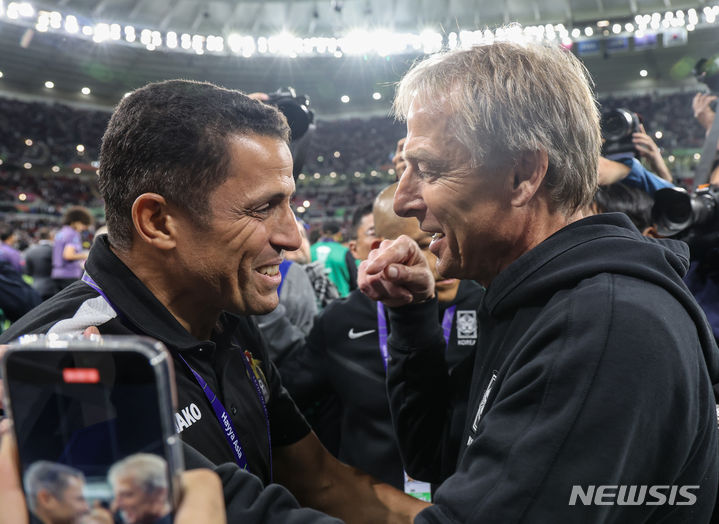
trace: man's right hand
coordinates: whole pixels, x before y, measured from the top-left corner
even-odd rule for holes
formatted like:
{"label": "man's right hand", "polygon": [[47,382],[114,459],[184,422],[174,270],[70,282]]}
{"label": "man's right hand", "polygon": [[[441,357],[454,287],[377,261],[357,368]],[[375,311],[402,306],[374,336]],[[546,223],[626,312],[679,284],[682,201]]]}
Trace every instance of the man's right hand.
{"label": "man's right hand", "polygon": [[417,243],[405,234],[394,240],[384,240],[377,249],[373,249],[366,260],[361,263],[358,272],[358,287],[371,299],[383,302],[386,306],[395,307],[425,301],[434,296],[434,278],[431,270]]}

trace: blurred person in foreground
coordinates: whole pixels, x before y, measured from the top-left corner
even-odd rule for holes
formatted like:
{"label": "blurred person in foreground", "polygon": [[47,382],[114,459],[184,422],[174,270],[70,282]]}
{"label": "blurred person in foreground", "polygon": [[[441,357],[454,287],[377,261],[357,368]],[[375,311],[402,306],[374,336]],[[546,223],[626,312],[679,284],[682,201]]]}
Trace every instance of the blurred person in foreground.
{"label": "blurred person in foreground", "polygon": [[[719,382],[719,353],[704,315],[681,280],[688,265],[688,249],[682,242],[646,240],[623,214],[586,216],[581,213],[595,193],[601,140],[598,113],[586,70],[569,51],[537,43],[499,42],[432,56],[413,67],[400,83],[394,108],[408,123],[403,155],[408,165],[399,182],[393,205],[398,215],[418,218],[421,229],[434,235],[429,249],[438,257],[437,270],[442,276],[476,280],[487,288],[479,313],[482,358],[475,361],[464,429],[456,470],[435,492],[434,505],[419,513],[414,522],[621,522],[660,521],[706,523],[711,520],[719,481],[716,400],[712,385]],[[381,244],[360,267],[359,288],[390,308],[388,393],[395,431],[404,457],[417,456],[425,448],[444,447],[451,399],[431,270],[414,241],[404,236]]]}
{"label": "blurred person in foreground", "polygon": [[54,280],[58,290],[63,289],[81,278],[83,273],[83,263],[88,257],[88,251],[83,250],[82,244],[81,233],[89,229],[93,222],[92,216],[88,210],[80,205],[68,209],[63,216],[62,221],[63,226],[55,235],[53,246],[52,265],[51,276]]}
{"label": "blurred person in foreground", "polygon": [[314,507],[352,522],[407,521],[422,508],[422,503],[336,460],[322,446],[287,393],[251,315],[270,313],[278,304],[279,267],[285,250],[296,250],[301,243],[289,202],[295,190],[287,120],[277,109],[235,91],[200,82],[174,80],[150,84],[122,99],[110,120],[102,142],[98,184],[105,203],[108,235],[99,237],[91,249],[82,278],[24,317],[0,337],[1,344],[27,333],[82,333],[91,326],[102,334],[144,334],[165,343],[173,356],[179,408],[174,417],[180,438],[215,465],[230,463],[255,475],[266,486],[275,482],[285,485],[303,505]]}

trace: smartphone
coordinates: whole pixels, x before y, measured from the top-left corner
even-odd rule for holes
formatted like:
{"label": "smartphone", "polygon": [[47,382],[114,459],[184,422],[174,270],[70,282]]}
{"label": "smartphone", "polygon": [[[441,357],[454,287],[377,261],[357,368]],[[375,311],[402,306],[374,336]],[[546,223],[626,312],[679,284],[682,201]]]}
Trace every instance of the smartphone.
{"label": "smartphone", "polygon": [[32,522],[88,524],[147,523],[171,523],[179,494],[179,475],[183,468],[182,449],[171,418],[177,408],[171,356],[161,343],[147,338],[118,336],[84,338],[72,336],[28,335],[10,345],[2,363],[6,410],[12,420],[18,447],[23,485]]}

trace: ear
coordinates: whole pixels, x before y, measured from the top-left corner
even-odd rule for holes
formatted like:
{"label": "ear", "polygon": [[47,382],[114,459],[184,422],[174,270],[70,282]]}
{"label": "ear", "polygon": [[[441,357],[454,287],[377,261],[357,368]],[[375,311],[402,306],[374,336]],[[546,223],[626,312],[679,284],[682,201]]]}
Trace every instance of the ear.
{"label": "ear", "polygon": [[40,489],[37,493],[36,498],[38,505],[45,507],[55,498],[50,492],[45,489]]}
{"label": "ear", "polygon": [[358,258],[356,248],[357,248],[357,244],[356,240],[350,240],[348,244],[348,247],[350,252],[355,259],[357,259]]}
{"label": "ear", "polygon": [[513,207],[522,207],[528,204],[538,191],[546,175],[548,167],[548,156],[545,150],[544,150],[523,153],[513,171],[513,177],[511,203]]}
{"label": "ear", "polygon": [[164,197],[155,193],[144,193],[137,197],[132,207],[132,218],[136,233],[143,242],[165,250],[174,248],[176,244],[175,234],[178,226],[177,221],[170,212],[169,206]]}

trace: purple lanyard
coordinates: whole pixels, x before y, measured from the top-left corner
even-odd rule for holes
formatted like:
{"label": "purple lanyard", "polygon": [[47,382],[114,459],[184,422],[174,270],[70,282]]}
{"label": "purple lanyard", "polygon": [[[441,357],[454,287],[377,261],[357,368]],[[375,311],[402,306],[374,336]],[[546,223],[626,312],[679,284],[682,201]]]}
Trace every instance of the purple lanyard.
{"label": "purple lanyard", "polygon": [[[189,364],[178,352],[180,358],[191,372],[200,386],[211,405],[225,437],[239,467],[249,471],[249,466],[235,427],[225,407],[206,382]],[[272,451],[270,426],[266,403],[257,379],[251,366],[248,362],[248,357],[243,354],[242,359],[248,375],[254,386],[259,400],[262,406],[266,422],[269,448],[270,483],[272,482]],[[119,311],[86,271],[82,276],[82,280],[100,294],[104,299],[119,315]]]}
{"label": "purple lanyard", "polygon": [[[381,302],[377,302],[378,333],[379,335],[380,351],[382,356],[384,367],[387,372],[389,358],[388,345],[388,337],[387,322],[384,307]],[[451,333],[451,328],[456,307],[456,305],[452,305],[446,309],[443,316],[442,325],[443,333],[446,344],[448,346]]]}

